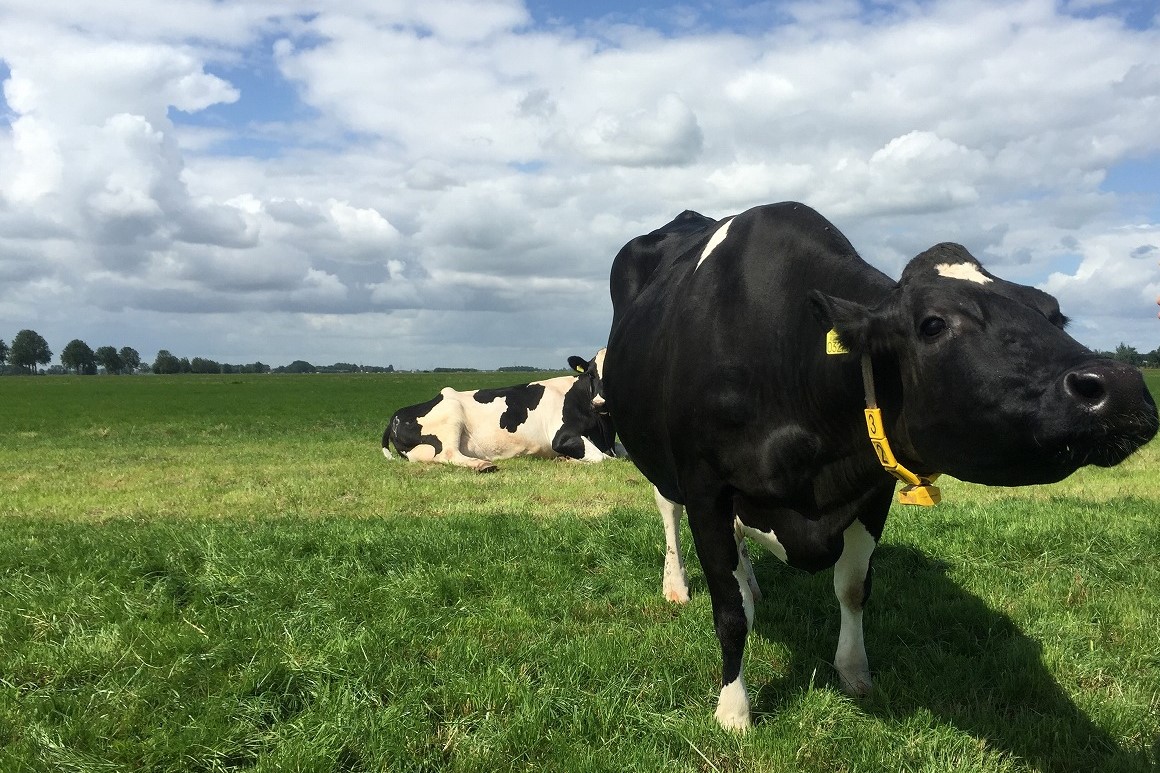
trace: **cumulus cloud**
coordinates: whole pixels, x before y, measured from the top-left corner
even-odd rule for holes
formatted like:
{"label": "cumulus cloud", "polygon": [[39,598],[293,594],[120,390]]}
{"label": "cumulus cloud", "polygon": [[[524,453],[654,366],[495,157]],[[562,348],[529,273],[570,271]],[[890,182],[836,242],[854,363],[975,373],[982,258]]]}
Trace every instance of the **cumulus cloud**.
{"label": "cumulus cloud", "polygon": [[702,150],[703,136],[696,117],[690,108],[675,94],[665,94],[650,108],[636,109],[622,115],[600,112],[588,125],[577,131],[576,146],[585,157],[596,162],[638,167],[686,165],[694,161]]}
{"label": "cumulus cloud", "polygon": [[725,16],[691,6],[655,27],[646,9],[593,19],[570,19],[565,5],[538,19],[520,0],[434,0],[223,3],[186,0],[162,12],[141,0],[60,4],[12,0],[0,14],[0,169],[0,334],[30,326],[59,343],[87,335],[77,321],[87,319],[117,344],[232,360],[390,361],[398,366],[548,364],[599,345],[608,332],[608,265],[621,244],[689,207],[718,218],[761,203],[793,198],[813,205],[840,227],[868,259],[896,276],[907,259],[936,241],[959,240],[998,273],[1056,292],[1088,344],[1109,349],[1130,329],[1142,351],[1155,348],[1153,300],[1160,287],[1155,179],[1127,195],[1110,184],[1160,155],[1160,34],[1153,21],[1126,23],[1110,8],[1032,1],[866,5],[852,1],[740,6]]}

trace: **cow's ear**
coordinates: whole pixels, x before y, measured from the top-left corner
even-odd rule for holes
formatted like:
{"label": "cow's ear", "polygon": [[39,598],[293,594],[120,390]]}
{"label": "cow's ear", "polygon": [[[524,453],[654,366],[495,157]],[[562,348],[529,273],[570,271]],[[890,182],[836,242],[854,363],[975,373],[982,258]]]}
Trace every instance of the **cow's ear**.
{"label": "cow's ear", "polygon": [[843,346],[850,351],[859,353],[869,351],[871,347],[871,333],[873,325],[873,313],[865,307],[855,302],[827,295],[817,290],[809,292],[809,303],[812,312],[825,331],[836,330]]}
{"label": "cow's ear", "polygon": [[582,357],[573,355],[568,358],[568,366],[574,371],[582,374],[587,370],[588,361]]}

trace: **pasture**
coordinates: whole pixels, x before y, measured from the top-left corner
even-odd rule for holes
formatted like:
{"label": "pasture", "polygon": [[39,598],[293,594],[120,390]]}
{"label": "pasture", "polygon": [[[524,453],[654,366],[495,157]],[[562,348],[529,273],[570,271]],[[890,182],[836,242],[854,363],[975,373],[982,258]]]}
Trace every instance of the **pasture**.
{"label": "pasture", "polygon": [[[499,386],[539,375],[478,373],[423,375],[2,378],[0,391],[0,770],[9,771],[851,771],[1147,771],[1160,765],[1160,442],[1155,441],[1116,470],[1087,469],[1052,488],[988,489],[943,479],[944,504],[932,509],[894,508],[875,561],[874,588],[864,622],[876,690],[861,702],[842,696],[831,664],[839,622],[829,571],[807,576],[755,551],[755,569],[764,592],[745,659],[757,724],[743,737],[723,732],[713,719],[720,659],[701,573],[689,546],[692,602],[680,609],[659,596],[663,538],[648,486],[630,463],[618,460],[592,466],[539,460],[502,461],[497,475],[384,460],[378,448],[382,429],[395,408],[431,397],[440,386]],[[1149,387],[1160,393],[1160,373],[1150,372]]]}

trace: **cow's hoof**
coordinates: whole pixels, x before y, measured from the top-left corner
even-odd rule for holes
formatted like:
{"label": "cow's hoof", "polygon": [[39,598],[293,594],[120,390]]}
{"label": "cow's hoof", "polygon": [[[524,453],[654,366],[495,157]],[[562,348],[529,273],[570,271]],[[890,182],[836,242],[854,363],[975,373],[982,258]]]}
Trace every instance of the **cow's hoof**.
{"label": "cow's hoof", "polygon": [[498,466],[494,464],[489,463],[480,466],[475,469],[479,473],[490,473],[498,471]]}
{"label": "cow's hoof", "polygon": [[666,558],[665,566],[662,578],[662,593],[665,599],[673,603],[686,604],[690,598],[687,574],[677,559],[675,553],[671,553]]}
{"label": "cow's hoof", "polygon": [[847,674],[839,671],[840,680],[842,691],[847,695],[854,698],[859,698],[867,696],[872,690],[873,686],[871,677],[868,672],[860,674]]}
{"label": "cow's hoof", "polygon": [[662,591],[665,599],[673,603],[684,604],[688,603],[690,599],[690,595],[687,586],[683,587],[679,586],[670,586],[666,584]]}
{"label": "cow's hoof", "polygon": [[744,733],[751,727],[751,721],[749,701],[743,681],[739,678],[723,688],[720,694],[715,714],[716,720],[723,729],[733,732]]}

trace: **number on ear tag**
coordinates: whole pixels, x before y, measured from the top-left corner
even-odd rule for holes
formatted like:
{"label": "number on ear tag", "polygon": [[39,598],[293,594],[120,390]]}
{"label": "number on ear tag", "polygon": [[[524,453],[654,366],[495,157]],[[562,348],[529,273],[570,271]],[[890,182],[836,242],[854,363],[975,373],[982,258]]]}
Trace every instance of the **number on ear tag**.
{"label": "number on ear tag", "polygon": [[827,332],[826,341],[826,354],[831,355],[849,354],[849,350],[844,347],[835,328]]}

